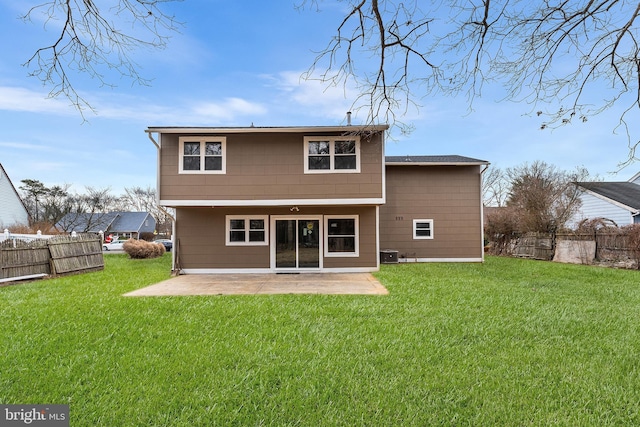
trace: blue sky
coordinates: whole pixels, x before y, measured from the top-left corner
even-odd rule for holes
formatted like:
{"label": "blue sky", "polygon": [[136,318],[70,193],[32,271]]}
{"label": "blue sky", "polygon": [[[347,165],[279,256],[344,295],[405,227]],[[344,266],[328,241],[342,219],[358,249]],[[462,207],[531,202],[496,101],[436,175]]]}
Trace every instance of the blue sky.
{"label": "blue sky", "polygon": [[[357,93],[351,88],[328,88],[315,81],[303,81],[300,77],[312,63],[318,50],[325,46],[344,14],[340,3],[329,1],[321,3],[321,11],[295,9],[296,0],[263,1],[194,0],[171,4],[170,9],[184,25],[163,51],[140,51],[135,54],[143,76],[152,80],[150,86],[136,86],[116,75],[108,76],[116,88],[101,87],[97,81],[81,77],[75,87],[96,110],[96,114],[87,113],[86,122],[65,98],[47,99],[48,90],[21,65],[39,48],[49,42],[54,33],[45,31],[41,22],[24,22],[17,18],[38,0],[0,0],[0,120],[0,161],[17,187],[22,179],[38,179],[47,185],[72,184],[71,190],[82,192],[87,185],[97,188],[110,187],[115,195],[132,186],[156,186],[156,150],[143,131],[149,126],[293,126],[345,124],[345,115]],[[531,105],[500,101],[489,88],[488,95],[475,101],[471,113],[463,96],[455,98],[435,97],[423,100],[421,109],[411,111],[400,119],[416,128],[408,137],[392,131],[386,147],[386,155],[427,154],[458,154],[490,161],[494,166],[505,168],[541,159],[566,171],[581,166],[607,180],[627,180],[639,170],[636,163],[611,176],[628,154],[626,133],[613,131],[621,111],[612,110],[588,121],[554,130],[540,130],[541,118],[529,116]],[[352,121],[356,124],[363,119],[356,115]]]}

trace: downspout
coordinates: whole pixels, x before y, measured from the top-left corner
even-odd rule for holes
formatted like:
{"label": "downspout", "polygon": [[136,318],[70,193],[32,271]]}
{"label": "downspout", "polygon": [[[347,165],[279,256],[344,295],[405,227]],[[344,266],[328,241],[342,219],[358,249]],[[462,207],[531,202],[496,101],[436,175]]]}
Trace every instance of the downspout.
{"label": "downspout", "polygon": [[490,164],[488,163],[480,172],[481,181],[480,184],[480,208],[481,236],[481,258],[483,263],[485,258],[484,245],[484,210],[483,193],[482,189],[483,185],[483,175],[485,171],[489,168]]}
{"label": "downspout", "polygon": [[[154,139],[150,130],[145,130],[150,140],[155,146],[157,149],[157,169],[156,190],[157,188],[156,197],[156,205],[158,208],[160,210],[171,219],[172,225],[172,242],[174,239],[175,233],[175,229],[176,221],[174,216],[170,213],[162,206],[160,204],[160,153],[161,147],[159,143]],[[176,258],[177,246],[173,244],[173,250],[171,251],[172,261],[172,273],[175,272]]]}

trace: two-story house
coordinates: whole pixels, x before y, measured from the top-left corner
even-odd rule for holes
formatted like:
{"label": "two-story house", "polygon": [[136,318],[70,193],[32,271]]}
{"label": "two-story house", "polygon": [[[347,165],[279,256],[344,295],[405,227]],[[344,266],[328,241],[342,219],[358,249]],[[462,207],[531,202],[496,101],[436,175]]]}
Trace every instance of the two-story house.
{"label": "two-story house", "polygon": [[235,128],[150,127],[146,131],[158,150],[158,196],[161,205],[175,208],[173,267],[185,273],[289,272],[319,271],[324,272],[376,271],[379,267],[381,249],[397,251],[402,260],[426,261],[435,260],[483,261],[482,234],[481,172],[488,162],[455,156],[421,157],[416,160],[393,158],[385,165],[384,136],[387,126],[360,128],[353,126],[323,126],[319,127],[257,127]]}

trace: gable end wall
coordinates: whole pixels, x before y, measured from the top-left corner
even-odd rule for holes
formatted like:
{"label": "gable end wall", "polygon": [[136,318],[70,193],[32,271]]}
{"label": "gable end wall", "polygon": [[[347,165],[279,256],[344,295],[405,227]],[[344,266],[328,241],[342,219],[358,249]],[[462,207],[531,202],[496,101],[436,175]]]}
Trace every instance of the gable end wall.
{"label": "gable end wall", "polygon": [[17,194],[13,185],[9,179],[8,175],[4,171],[4,170],[0,165],[0,226],[3,229],[15,225],[29,225],[29,215],[23,203]]}

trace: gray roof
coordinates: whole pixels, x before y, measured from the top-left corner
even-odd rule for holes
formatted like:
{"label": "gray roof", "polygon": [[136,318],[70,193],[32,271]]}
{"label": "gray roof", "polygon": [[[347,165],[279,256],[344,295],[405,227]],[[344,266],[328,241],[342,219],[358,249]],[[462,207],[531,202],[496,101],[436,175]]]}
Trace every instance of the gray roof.
{"label": "gray roof", "polygon": [[[68,231],[89,232],[123,233],[140,232],[151,232],[155,230],[156,223],[152,216],[147,212],[110,212],[106,213],[70,213],[66,215],[56,224],[56,228]],[[144,223],[148,219],[147,224]]]}
{"label": "gray roof", "polygon": [[412,164],[431,165],[489,165],[488,161],[463,156],[455,155],[407,155],[403,156],[385,156],[385,164],[393,164],[400,165],[404,164],[408,165]]}
{"label": "gray roof", "polygon": [[640,185],[629,182],[577,182],[576,184],[581,187],[594,193],[616,202],[620,203],[636,210],[640,210]]}
{"label": "gray roof", "polygon": [[154,221],[150,231],[155,230],[155,221],[148,212],[118,212],[118,216],[112,227],[112,231],[125,232],[134,232],[147,231],[148,225],[145,228],[145,221],[149,216],[150,222]]}

